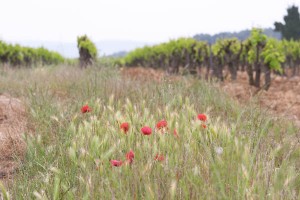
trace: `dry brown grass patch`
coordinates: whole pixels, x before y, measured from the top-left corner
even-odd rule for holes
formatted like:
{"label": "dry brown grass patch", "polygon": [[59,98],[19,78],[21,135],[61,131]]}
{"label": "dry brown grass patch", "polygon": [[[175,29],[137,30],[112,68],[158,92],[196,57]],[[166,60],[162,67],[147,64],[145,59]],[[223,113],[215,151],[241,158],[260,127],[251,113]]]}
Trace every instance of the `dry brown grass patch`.
{"label": "dry brown grass patch", "polygon": [[26,126],[27,122],[25,112],[25,107],[19,99],[12,98],[7,95],[0,95],[0,178],[6,177],[13,173],[18,167],[25,154],[26,150],[26,144],[22,138],[22,134],[26,132]]}

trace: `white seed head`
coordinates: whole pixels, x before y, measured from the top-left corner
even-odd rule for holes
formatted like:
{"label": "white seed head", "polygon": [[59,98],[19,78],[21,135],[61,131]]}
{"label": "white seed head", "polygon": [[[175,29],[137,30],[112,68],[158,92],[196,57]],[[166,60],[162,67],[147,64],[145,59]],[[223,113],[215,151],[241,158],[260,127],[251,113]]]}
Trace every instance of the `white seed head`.
{"label": "white seed head", "polygon": [[221,155],[223,152],[223,148],[221,147],[215,147],[215,152],[219,155]]}

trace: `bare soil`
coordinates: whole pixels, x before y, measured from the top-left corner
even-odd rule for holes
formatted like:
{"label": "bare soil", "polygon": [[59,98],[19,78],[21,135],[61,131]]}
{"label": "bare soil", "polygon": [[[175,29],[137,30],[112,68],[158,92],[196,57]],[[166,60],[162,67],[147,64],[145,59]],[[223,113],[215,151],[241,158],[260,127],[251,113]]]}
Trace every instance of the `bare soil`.
{"label": "bare soil", "polygon": [[121,75],[124,77],[136,80],[151,81],[155,80],[153,81],[161,82],[165,76],[165,72],[161,70],[156,70],[151,68],[137,67],[132,67],[130,68],[121,68]]}
{"label": "bare soil", "polygon": [[234,82],[226,79],[224,83],[220,83],[221,88],[231,96],[238,100],[240,102],[244,104],[254,99],[259,105],[272,111],[278,115],[286,118],[290,120],[294,121],[297,126],[300,127],[300,76],[290,77],[291,78],[276,76],[272,77],[272,82],[270,87],[268,91],[258,89],[248,84],[248,78],[246,72],[239,72],[237,80]]}
{"label": "bare soil", "polygon": [[27,121],[26,119],[25,108],[21,101],[15,98],[12,98],[7,95],[0,95],[0,179],[6,178],[10,178],[10,177],[18,168],[25,154],[26,150],[26,144],[23,139],[22,134],[25,134]]}

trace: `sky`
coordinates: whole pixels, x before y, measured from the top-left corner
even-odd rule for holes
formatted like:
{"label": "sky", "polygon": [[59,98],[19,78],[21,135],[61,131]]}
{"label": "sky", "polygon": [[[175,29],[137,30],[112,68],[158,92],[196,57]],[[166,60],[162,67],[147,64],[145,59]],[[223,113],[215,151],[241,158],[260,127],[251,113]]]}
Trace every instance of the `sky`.
{"label": "sky", "polygon": [[20,41],[24,40],[45,41],[75,42],[78,35],[87,34],[93,41],[108,40],[126,40],[150,42],[161,42],[180,37],[186,37],[193,36],[198,33],[206,33],[213,34],[225,31],[238,31],[255,27],[273,27],[274,21],[283,21],[283,17],[286,13],[287,7],[294,4],[300,7],[300,0],[185,0],[72,0],[0,0],[0,39],[11,41]]}

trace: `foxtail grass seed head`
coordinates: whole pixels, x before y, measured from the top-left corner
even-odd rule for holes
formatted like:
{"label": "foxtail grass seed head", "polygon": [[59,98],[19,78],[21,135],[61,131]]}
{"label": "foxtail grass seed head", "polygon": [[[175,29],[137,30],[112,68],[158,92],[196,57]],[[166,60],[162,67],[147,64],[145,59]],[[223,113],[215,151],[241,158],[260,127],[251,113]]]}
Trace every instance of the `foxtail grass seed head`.
{"label": "foxtail grass seed head", "polygon": [[221,155],[223,152],[223,148],[221,147],[215,147],[215,150],[216,154]]}

